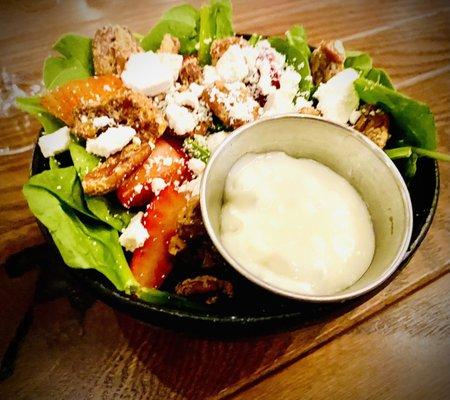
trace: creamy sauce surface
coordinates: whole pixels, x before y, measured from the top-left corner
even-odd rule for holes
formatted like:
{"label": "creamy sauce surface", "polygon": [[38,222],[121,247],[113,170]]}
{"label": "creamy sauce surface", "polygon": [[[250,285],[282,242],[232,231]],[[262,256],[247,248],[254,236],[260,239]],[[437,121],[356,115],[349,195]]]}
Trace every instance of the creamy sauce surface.
{"label": "creamy sauce surface", "polygon": [[369,267],[374,254],[375,240],[371,218],[365,203],[350,183],[326,166],[310,159],[295,159],[281,152],[272,152],[263,154],[247,154],[237,161],[230,171],[226,181],[221,220],[221,241],[232,257],[254,276],[277,288],[304,294],[327,295],[341,291],[356,282]]}

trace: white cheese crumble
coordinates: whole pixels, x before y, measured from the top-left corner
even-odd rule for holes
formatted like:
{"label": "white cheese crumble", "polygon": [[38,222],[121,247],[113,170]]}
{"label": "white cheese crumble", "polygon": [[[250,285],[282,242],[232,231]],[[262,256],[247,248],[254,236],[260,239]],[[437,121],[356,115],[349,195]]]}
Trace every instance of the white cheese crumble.
{"label": "white cheese crumble", "polygon": [[212,155],[222,143],[228,136],[229,135],[228,133],[223,131],[220,131],[215,133],[208,136],[207,136],[206,140],[206,144]]}
{"label": "white cheese crumble", "polygon": [[87,139],[86,144],[86,150],[91,153],[104,157],[109,157],[109,156],[118,152],[124,148],[133,138],[137,132],[131,127],[125,126],[120,126],[118,127],[111,127],[94,139]]}
{"label": "white cheese crumble", "polygon": [[357,121],[361,115],[361,112],[357,110],[354,110],[350,115],[349,120],[350,124],[354,125]]}
{"label": "white cheese crumble", "polygon": [[347,68],[337,74],[325,83],[321,84],[313,95],[318,101],[317,109],[321,111],[324,117],[338,123],[344,124],[348,122],[351,115],[357,108],[359,104],[359,98],[353,84],[359,75],[357,71],[351,68]]}
{"label": "white cheese crumble", "polygon": [[161,93],[166,93],[174,81],[174,69],[163,63],[158,54],[157,54],[150,51],[145,53],[136,53],[131,55],[125,66],[125,68],[121,75],[121,78],[125,86],[131,89],[142,93],[149,96],[155,96]]}
{"label": "white cheese crumble", "polygon": [[149,236],[148,232],[142,223],[143,212],[138,212],[131,220],[127,227],[122,232],[119,238],[120,244],[128,251],[132,252],[138,248],[142,247]]}
{"label": "white cheese crumble", "polygon": [[188,196],[193,197],[198,196],[200,191],[200,186],[202,175],[201,173],[200,175],[193,179],[185,182],[177,188],[178,192],[182,193],[186,193]]}
{"label": "white cheese crumble", "polygon": [[209,65],[205,65],[203,71],[203,83],[206,85],[210,85],[214,84],[215,81],[220,80],[220,76],[219,76],[215,67]]}
{"label": "white cheese crumble", "polygon": [[157,53],[161,63],[167,68],[169,69],[172,74],[173,81],[177,81],[181,68],[182,68],[183,56],[179,54],[167,53]]}
{"label": "white cheese crumble", "polygon": [[93,124],[94,128],[98,128],[96,129],[102,128],[106,126],[111,126],[115,125],[115,123],[114,119],[110,118],[107,116],[101,116],[93,119]]}
{"label": "white cheese crumble", "polygon": [[246,77],[249,71],[245,57],[243,52],[240,46],[235,44],[229,47],[217,62],[216,67],[217,72],[224,82],[231,82],[240,81]]}
{"label": "white cheese crumble", "polygon": [[163,190],[167,187],[167,183],[161,178],[153,178],[151,182],[151,188],[156,197],[157,196],[158,196],[162,190]]}
{"label": "white cheese crumble", "polygon": [[292,67],[288,66],[281,75],[280,80],[280,90],[285,93],[291,96],[292,100],[297,93],[299,89],[299,84],[301,80],[300,74],[295,71]]}
{"label": "white cheese crumble", "polygon": [[139,183],[140,184],[135,185],[134,188],[134,192],[138,194],[140,194],[143,188],[143,185]]}
{"label": "white cheese crumble", "polygon": [[264,107],[264,116],[272,116],[282,114],[295,112],[296,108],[293,102],[291,95],[280,90],[278,90],[268,95],[266,103]]}
{"label": "white cheese crumble", "polygon": [[309,101],[305,98],[301,96],[300,96],[296,98],[295,103],[295,107],[296,111],[300,111],[303,108],[308,107],[312,107],[313,105],[312,101]]}
{"label": "white cheese crumble", "polygon": [[174,130],[177,135],[184,135],[189,132],[193,131],[197,124],[197,120],[192,112],[191,112],[185,107],[172,103],[167,106],[166,111],[166,117],[168,121],[169,127]]}
{"label": "white cheese crumble", "polygon": [[183,92],[178,92],[174,94],[174,99],[177,104],[181,106],[186,106],[190,107],[195,110],[199,107],[199,105],[198,96],[193,92],[189,90],[187,90]]}
{"label": "white cheese crumble", "polygon": [[69,127],[65,126],[52,133],[41,136],[38,141],[39,146],[44,157],[47,158],[53,156],[62,152],[68,149],[70,142],[70,132]]}
{"label": "white cheese crumble", "polygon": [[206,164],[201,160],[196,158],[192,158],[188,160],[187,165],[190,170],[197,176],[201,174],[204,170],[206,166]]}

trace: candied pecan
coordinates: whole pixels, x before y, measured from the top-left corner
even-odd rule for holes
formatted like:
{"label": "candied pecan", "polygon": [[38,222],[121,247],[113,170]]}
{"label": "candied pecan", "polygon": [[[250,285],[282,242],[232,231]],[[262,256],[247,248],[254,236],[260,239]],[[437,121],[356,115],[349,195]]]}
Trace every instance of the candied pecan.
{"label": "candied pecan", "polygon": [[116,25],[114,26],[105,26],[99,29],[95,32],[92,44],[93,62],[96,75],[121,74],[127,61],[131,54],[144,51],[138,44],[129,29],[123,26]]}
{"label": "candied pecan", "polygon": [[118,188],[124,179],[128,176],[147,159],[150,155],[153,147],[147,142],[139,144],[132,143],[128,145],[120,152],[108,158],[92,171],[85,175],[82,181],[84,192],[88,195],[103,195]]}
{"label": "candied pecan", "polygon": [[184,56],[182,66],[180,72],[180,80],[183,85],[188,85],[194,82],[200,84],[203,79],[203,75],[201,66],[199,65],[198,58],[193,56]]}
{"label": "candied pecan", "polygon": [[318,47],[312,52],[310,62],[311,72],[314,84],[317,85],[322,82],[326,82],[339,72],[344,70],[345,52],[341,41],[336,40],[334,41],[322,41]]}
{"label": "candied pecan", "polygon": [[[211,110],[222,122],[226,126],[235,129],[246,123],[254,120],[259,116],[261,109],[259,105],[253,98],[248,88],[241,82],[230,83],[228,84],[217,80],[214,85],[205,89],[202,95],[203,100],[207,103]],[[232,109],[237,110],[236,115],[231,111]]]}
{"label": "candied pecan", "polygon": [[175,255],[186,247],[187,243],[194,238],[206,234],[201,214],[200,207],[199,196],[195,196],[189,199],[186,206],[178,218],[178,224],[175,235],[171,239],[169,245],[169,254]]}
{"label": "candied pecan", "polygon": [[126,125],[133,128],[145,139],[155,138],[163,134],[167,126],[167,123],[161,111],[154,105],[153,101],[144,95],[124,88],[118,91],[110,98],[103,103],[99,103],[93,102],[89,105],[85,105],[74,110],[74,116],[75,122],[73,128],[73,133],[78,136],[84,138],[94,138],[97,134],[97,130],[93,124],[94,118],[101,116],[107,116],[114,120],[117,124]]}
{"label": "candied pecan", "polygon": [[166,33],[163,37],[158,52],[163,53],[167,53],[178,54],[180,50],[180,42],[178,38],[168,33]]}
{"label": "candied pecan", "polygon": [[317,116],[321,116],[321,112],[315,108],[313,107],[302,107],[299,111],[300,114],[312,115]]}
{"label": "candied pecan", "polygon": [[361,132],[381,148],[384,148],[389,137],[389,127],[390,123],[389,116],[382,110],[376,106],[365,104],[360,110],[361,114],[354,126],[354,128]]}
{"label": "candied pecan", "polygon": [[242,47],[248,43],[243,37],[232,36],[220,39],[216,39],[211,43],[210,52],[212,64],[214,66],[222,55],[224,54],[231,45],[238,44]]}
{"label": "candied pecan", "polygon": [[233,298],[233,287],[231,283],[225,280],[222,280],[209,275],[205,275],[187,279],[177,285],[175,289],[176,294],[187,297],[196,296],[206,296],[206,304],[216,303],[220,295],[224,295],[229,298]]}

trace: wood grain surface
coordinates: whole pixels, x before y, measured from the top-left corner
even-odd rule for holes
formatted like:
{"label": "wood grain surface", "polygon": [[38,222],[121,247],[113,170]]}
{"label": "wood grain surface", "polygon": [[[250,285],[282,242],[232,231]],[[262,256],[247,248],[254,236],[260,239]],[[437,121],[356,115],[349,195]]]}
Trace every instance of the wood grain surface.
{"label": "wood grain surface", "polygon": [[[19,150],[17,154],[0,157],[0,263],[9,262],[0,272],[0,354],[14,360],[0,385],[0,398],[35,399],[134,398],[153,399],[202,399],[206,398],[285,399],[327,398],[426,399],[448,398],[450,393],[449,366],[449,298],[450,242],[449,165],[441,164],[441,194],[434,222],[422,245],[406,268],[384,289],[365,303],[337,318],[282,333],[229,340],[199,337],[143,325],[97,301],[90,302],[67,287],[49,288],[37,285],[38,271],[34,268],[46,248],[42,238],[21,194],[21,187],[27,178],[31,152],[27,147],[35,141],[39,125],[17,110],[0,118],[1,146]],[[403,92],[429,104],[436,117],[442,151],[450,150],[450,8],[447,1],[290,1],[234,1],[235,29],[240,32],[282,33],[296,22],[306,26],[312,45],[324,38],[343,38],[347,48],[368,51],[378,66],[386,69]],[[92,35],[96,28],[107,22],[123,23],[138,32],[146,32],[166,9],[179,1],[41,1],[3,1],[0,10],[0,66],[26,89],[40,81],[42,61],[59,35],[69,31]],[[11,343],[12,338],[21,339],[21,343]]]}

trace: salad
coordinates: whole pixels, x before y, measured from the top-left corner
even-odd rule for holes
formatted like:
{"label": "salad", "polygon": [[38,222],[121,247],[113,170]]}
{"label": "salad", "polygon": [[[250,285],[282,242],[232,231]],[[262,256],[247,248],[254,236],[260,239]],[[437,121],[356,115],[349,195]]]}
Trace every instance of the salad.
{"label": "salad", "polygon": [[151,303],[162,303],[175,299],[187,304],[194,300],[210,304],[229,301],[237,289],[231,279],[225,279],[229,268],[214,248],[203,225],[199,207],[199,186],[203,170],[210,156],[231,131],[258,118],[285,113],[311,114],[354,127],[380,147],[393,159],[406,159],[399,167],[407,181],[415,174],[417,158],[426,156],[449,161],[449,156],[435,151],[437,139],[434,118],[428,107],[397,92],[385,71],[374,67],[369,54],[347,50],[339,40],[322,41],[314,50],[308,45],[305,29],[294,25],[283,37],[241,36],[233,31],[231,3],[224,0],[212,0],[199,9],[186,4],[169,9],[146,35],[134,33],[124,26],[105,26],[98,29],[92,39],[70,33],[62,37],[52,47],[59,54],[45,59],[43,71],[44,91],[36,96],[17,99],[18,107],[36,117],[43,126],[37,149],[47,161],[45,171],[31,177],[22,189],[31,210],[50,233],[65,263],[72,268],[96,270],[105,276],[117,290]]}

